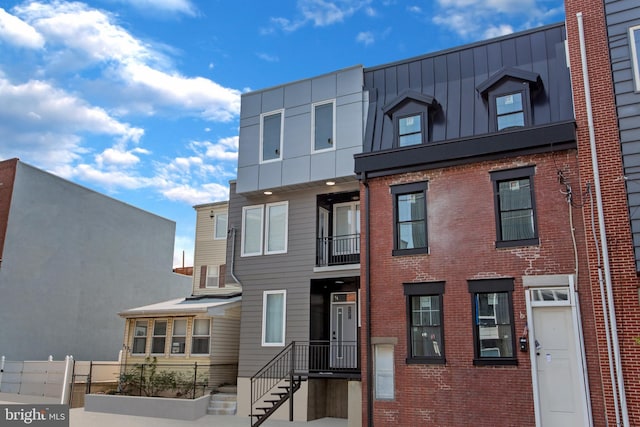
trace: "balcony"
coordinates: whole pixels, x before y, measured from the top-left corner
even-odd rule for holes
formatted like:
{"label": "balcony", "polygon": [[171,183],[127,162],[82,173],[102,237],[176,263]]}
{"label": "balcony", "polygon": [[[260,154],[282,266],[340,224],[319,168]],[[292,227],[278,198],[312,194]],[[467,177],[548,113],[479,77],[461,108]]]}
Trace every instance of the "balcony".
{"label": "balcony", "polygon": [[322,237],[317,238],[316,253],[316,266],[320,267],[356,264],[360,263],[360,233],[347,235]]}

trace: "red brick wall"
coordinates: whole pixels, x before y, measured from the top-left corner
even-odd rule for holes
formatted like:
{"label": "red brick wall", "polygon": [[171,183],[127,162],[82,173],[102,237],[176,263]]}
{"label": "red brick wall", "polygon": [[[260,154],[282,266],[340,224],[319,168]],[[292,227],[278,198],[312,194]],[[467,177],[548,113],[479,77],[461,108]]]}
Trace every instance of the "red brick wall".
{"label": "red brick wall", "polygon": [[[630,421],[630,425],[640,425],[640,347],[634,341],[634,337],[640,336],[640,305],[638,299],[638,280],[635,265],[625,189],[610,62],[603,2],[580,0],[566,0],[567,31],[572,72],[572,81],[577,124],[578,149],[580,165],[581,187],[585,188],[587,183],[594,183],[583,76],[576,14],[582,11],[585,33],[587,58],[596,143],[610,262],[622,362]],[[611,383],[609,372],[602,305],[600,304],[596,246],[590,238],[587,245],[589,252],[589,271],[593,292],[596,297],[593,302],[595,316],[593,320],[598,327],[598,349],[602,363],[602,381],[606,396],[606,402],[595,402],[594,411],[605,411],[609,425],[616,425]],[[591,211],[588,205],[584,209],[584,221],[590,221]]]}
{"label": "red brick wall", "polygon": [[12,159],[0,162],[0,267],[1,265],[3,252],[10,206],[16,170],[18,159]]}
{"label": "red brick wall", "polygon": [[[557,153],[478,163],[466,166],[398,175],[370,180],[371,280],[372,338],[395,338],[395,399],[391,401],[374,401],[374,424],[378,426],[445,426],[486,425],[535,426],[529,353],[517,352],[518,366],[473,366],[474,351],[471,302],[467,280],[510,276],[515,279],[513,296],[516,338],[523,333],[526,323],[526,307],[522,281],[522,275],[571,274],[575,272],[574,253],[569,223],[569,208],[562,191],[567,190],[558,180],[559,169],[577,193],[575,203],[580,204],[578,169],[575,150]],[[495,219],[493,189],[489,172],[535,164],[534,182],[540,246],[495,249]],[[406,303],[402,283],[424,281],[446,281],[443,305],[446,365],[407,365],[407,332]],[[389,185],[425,180],[429,182],[427,197],[429,255],[391,256],[393,245],[393,209]],[[573,209],[573,217],[578,247],[585,248],[585,234],[580,209]],[[594,394],[600,391],[598,357],[590,359],[591,386]],[[591,297],[586,275],[579,278],[581,300],[588,302]],[[585,341],[589,349],[597,345],[593,331],[585,328]],[[367,425],[367,385],[365,377],[363,383],[364,425]],[[582,317],[592,319],[589,303],[582,306]],[[580,262],[579,271],[586,270],[586,263]],[[367,298],[364,285],[362,298]],[[365,200],[363,188],[360,200]],[[366,368],[366,353],[362,363]],[[363,354],[368,349],[362,344]],[[362,330],[366,331],[366,320]]]}

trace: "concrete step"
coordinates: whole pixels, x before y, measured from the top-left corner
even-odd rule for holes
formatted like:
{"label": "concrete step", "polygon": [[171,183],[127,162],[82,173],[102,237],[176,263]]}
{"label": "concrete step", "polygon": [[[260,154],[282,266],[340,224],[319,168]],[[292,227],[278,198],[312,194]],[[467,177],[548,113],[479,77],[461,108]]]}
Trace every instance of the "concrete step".
{"label": "concrete step", "polygon": [[226,393],[215,393],[211,395],[211,397],[207,412],[210,415],[235,415],[237,410],[237,394],[225,392]]}

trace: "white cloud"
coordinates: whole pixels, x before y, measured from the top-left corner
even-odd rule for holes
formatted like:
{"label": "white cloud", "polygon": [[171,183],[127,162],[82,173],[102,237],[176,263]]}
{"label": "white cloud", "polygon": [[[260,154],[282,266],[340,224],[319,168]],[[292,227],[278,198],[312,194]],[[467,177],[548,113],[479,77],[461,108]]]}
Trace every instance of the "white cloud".
{"label": "white cloud", "polygon": [[195,16],[197,11],[196,7],[189,0],[119,0],[123,3],[126,3],[143,11],[156,10],[163,12],[180,13],[190,16]]}
{"label": "white cloud", "polygon": [[257,57],[265,61],[270,62],[277,62],[279,61],[279,57],[275,55],[270,55],[266,53],[257,53]]}
{"label": "white cloud", "polygon": [[120,142],[126,141],[137,142],[144,133],[143,129],[132,126],[115,118],[102,108],[90,105],[76,96],[53,86],[49,82],[34,80],[21,84],[15,84],[0,76],[0,152],[0,156],[6,157],[9,152],[18,157],[22,156],[47,169],[56,169],[79,159],[87,150],[83,146],[83,135],[104,135],[114,138]]}
{"label": "white cloud", "polygon": [[[333,1],[323,0],[299,0],[297,3],[298,16],[293,20],[282,17],[277,17],[271,18],[271,22],[277,27],[286,32],[293,32],[306,25],[311,24],[316,27],[323,27],[342,22],[362,9],[369,16],[375,16],[375,10],[370,7],[371,0],[337,0]],[[261,30],[264,35],[273,32],[273,28]]]}
{"label": "white cloud", "polygon": [[204,157],[210,159],[228,161],[233,161],[237,160],[238,152],[238,143],[239,139],[238,136],[222,138],[216,144],[209,141],[193,141],[191,144],[192,149],[197,152],[202,152],[204,149]]}
{"label": "white cloud", "polygon": [[209,184],[204,184],[198,188],[185,184],[181,185],[171,186],[163,190],[162,193],[166,198],[173,201],[189,203],[193,205],[206,203],[214,201],[219,201],[228,199],[228,187],[222,185],[217,183],[211,183]]}
{"label": "white cloud", "polygon": [[515,31],[511,25],[504,24],[496,26],[489,26],[485,31],[482,38],[492,38],[501,36],[513,33]]}
{"label": "white cloud", "polygon": [[34,49],[40,49],[44,47],[45,41],[41,34],[34,28],[20,19],[6,12],[4,9],[0,8],[0,40],[20,47],[24,47]]}
{"label": "white cloud", "polygon": [[356,37],[356,41],[362,43],[366,46],[373,44],[375,42],[375,38],[372,32],[368,31],[366,32],[360,32]]}
{"label": "white cloud", "polygon": [[184,76],[172,68],[170,59],[160,51],[134,37],[116,22],[116,17],[104,11],[91,8],[85,4],[57,2],[50,4],[34,2],[15,8],[16,13],[47,38],[49,60],[44,66],[73,66],[79,69],[102,66],[102,77],[111,80],[116,86],[109,91],[126,91],[128,95],[121,100],[120,112],[143,111],[147,114],[155,114],[164,107],[170,110],[172,114],[197,114],[209,120],[228,121],[237,116],[240,108],[240,91],[224,87],[206,78]]}
{"label": "white cloud", "polygon": [[[508,34],[516,30],[524,29],[539,25],[541,20],[545,20],[557,15],[559,20],[563,18],[563,2],[559,0],[544,1],[540,0],[522,0],[517,2],[512,0],[436,0],[439,7],[431,22],[452,30],[464,38],[474,39],[494,37]],[[517,29],[511,24],[516,23]],[[507,20],[510,24],[504,24]]]}

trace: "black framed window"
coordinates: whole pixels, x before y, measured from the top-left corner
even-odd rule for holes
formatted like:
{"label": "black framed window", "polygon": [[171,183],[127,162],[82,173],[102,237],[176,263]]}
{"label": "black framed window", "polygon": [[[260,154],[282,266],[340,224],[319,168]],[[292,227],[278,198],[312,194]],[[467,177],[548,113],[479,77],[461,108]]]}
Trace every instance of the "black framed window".
{"label": "black framed window", "polygon": [[414,183],[392,186],[391,191],[393,197],[394,207],[394,244],[393,255],[428,253],[427,226],[427,205],[426,198],[427,182]]}
{"label": "black framed window", "polygon": [[503,95],[495,97],[497,130],[500,131],[505,129],[521,127],[525,127],[525,113],[523,103],[522,91]]}
{"label": "black framed window", "polygon": [[424,125],[423,127],[422,120],[423,114],[413,114],[403,117],[399,117],[397,126],[398,132],[398,143],[399,147],[403,147],[408,146],[422,144],[424,140],[423,133]]}
{"label": "black framed window", "polygon": [[491,172],[491,178],[493,182],[494,190],[496,226],[496,247],[504,247],[538,245],[539,241],[536,222],[535,201],[534,182],[533,177],[535,170],[534,166],[522,168]]}
{"label": "black framed window", "polygon": [[467,281],[471,298],[473,315],[474,365],[513,365],[517,364],[515,336],[515,328],[513,318],[513,301],[512,294],[514,287],[513,278],[499,279],[473,280]]}
{"label": "black framed window", "polygon": [[489,103],[490,127],[490,131],[495,132],[506,131],[530,126],[533,124],[532,103],[530,84],[536,84],[516,78],[509,77],[485,91]]}
{"label": "black framed window", "polygon": [[443,311],[443,304],[444,282],[432,282],[430,283],[416,283],[404,284],[404,292],[407,302],[407,319],[408,353],[406,361],[409,364],[445,364],[444,334],[443,329],[444,320]]}

